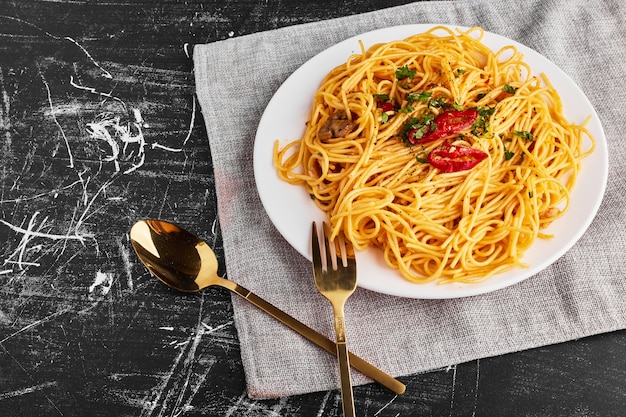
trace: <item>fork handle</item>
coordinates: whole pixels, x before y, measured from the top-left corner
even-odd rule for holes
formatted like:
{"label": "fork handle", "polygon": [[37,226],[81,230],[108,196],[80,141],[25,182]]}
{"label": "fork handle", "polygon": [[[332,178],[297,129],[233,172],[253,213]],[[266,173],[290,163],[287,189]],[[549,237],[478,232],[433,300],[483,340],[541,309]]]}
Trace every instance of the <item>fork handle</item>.
{"label": "fork handle", "polygon": [[[225,279],[221,279],[217,284],[234,292],[253,304],[313,343],[337,357],[338,353],[337,344],[318,332],[309,327],[240,285]],[[350,365],[365,375],[397,394],[403,394],[406,388],[404,384],[358,356],[350,352],[347,353]]]}
{"label": "fork handle", "polygon": [[339,364],[341,391],[343,413],[344,417],[355,417],[355,412],[353,394],[350,372],[350,365],[349,354],[345,340],[344,342],[337,342],[337,355]]}

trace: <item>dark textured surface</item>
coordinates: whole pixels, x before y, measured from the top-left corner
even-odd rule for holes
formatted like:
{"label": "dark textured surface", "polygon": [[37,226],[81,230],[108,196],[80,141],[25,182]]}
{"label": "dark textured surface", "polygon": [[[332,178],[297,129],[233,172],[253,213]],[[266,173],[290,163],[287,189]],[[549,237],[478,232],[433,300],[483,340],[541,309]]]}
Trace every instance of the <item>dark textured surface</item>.
{"label": "dark textured surface", "polygon": [[[200,112],[195,104],[190,46],[244,34],[407,3],[403,1],[298,2],[237,0],[228,2],[136,1],[23,1],[0,1],[0,416],[330,416],[342,414],[338,390],[276,400],[256,401],[247,398],[229,295],[225,290],[209,289],[200,294],[180,295],[157,283],[136,260],[127,236],[130,226],[139,218],[156,217],[177,222],[207,239],[223,261],[210,154]],[[399,398],[374,384],[355,388],[357,414],[365,416],[620,416],[626,404],[626,333],[618,332],[558,345],[462,364],[432,373],[403,377],[408,392]]]}

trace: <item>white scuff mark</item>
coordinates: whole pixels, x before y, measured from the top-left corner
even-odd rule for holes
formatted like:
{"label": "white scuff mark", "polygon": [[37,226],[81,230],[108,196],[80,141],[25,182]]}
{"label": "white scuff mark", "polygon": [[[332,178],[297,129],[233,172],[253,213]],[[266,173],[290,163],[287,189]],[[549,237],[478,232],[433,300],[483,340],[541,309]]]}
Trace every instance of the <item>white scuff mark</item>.
{"label": "white scuff mark", "polygon": [[71,310],[69,307],[62,310],[56,312],[48,316],[34,322],[7,336],[4,339],[0,340],[0,345],[17,335],[37,326],[42,323],[46,322]]}
{"label": "white scuff mark", "polygon": [[93,294],[96,289],[98,289],[98,295],[107,295],[109,292],[113,284],[113,280],[114,276],[112,273],[106,273],[99,270],[96,274],[95,280],[94,281],[89,288],[89,293]]}
{"label": "white scuff mark", "polygon": [[11,269],[7,269],[5,270],[0,270],[0,275],[4,275],[9,274],[15,272]]}
{"label": "white scuff mark", "polygon": [[325,411],[326,405],[332,393],[332,391],[328,391],[325,395],[320,405],[318,412],[316,416],[318,417],[322,417],[325,415]]}
{"label": "white scuff mark", "polygon": [[47,92],[47,96],[52,118],[59,129],[60,133],[63,138],[67,149],[69,161],[69,167],[74,169],[74,164],[73,157],[70,146],[69,147],[69,142],[65,133],[61,125],[57,119],[55,113],[54,105],[53,105],[50,88],[47,82],[43,76],[43,74],[40,74],[43,83]]}
{"label": "white scuff mark", "polygon": [[132,277],[132,269],[133,263],[131,260],[129,249],[123,243],[120,238],[117,241],[120,254],[124,267],[126,275],[128,288],[132,291],[134,289],[134,285]]}
{"label": "white scuff mark", "polygon": [[163,327],[159,327],[159,330],[173,331],[174,329],[174,327],[168,326],[161,326]]}
{"label": "white scuff mark", "polygon": [[478,403],[479,380],[480,378],[480,359],[476,359],[476,379],[474,395],[474,403],[473,408],[472,417],[475,417]]}
{"label": "white scuff mark", "polygon": [[54,381],[50,381],[52,382],[47,382],[43,383],[33,386],[18,389],[13,391],[5,392],[0,394],[0,401],[6,400],[12,398],[19,397],[49,388],[58,386],[58,382]]}
{"label": "white scuff mark", "polygon": [[75,40],[73,38],[66,36],[67,37],[62,37],[54,35],[44,30],[38,26],[32,23],[19,18],[13,16],[1,15],[0,17],[4,19],[11,20],[24,24],[33,28],[43,33],[47,36],[53,39],[58,40],[66,40],[72,43],[78,47],[96,67],[100,69],[104,73],[104,77],[109,79],[113,78],[111,74],[95,61],[95,60],[87,50]]}
{"label": "white scuff mark", "polygon": [[81,49],[86,56],[90,59],[93,64],[103,72],[105,77],[109,79],[113,79],[112,75],[97,62],[95,60],[91,55],[85,48],[72,38],[67,36],[63,38],[71,42],[76,45],[79,49]]}
{"label": "white scuff mark", "polygon": [[192,134],[193,128],[195,124],[196,110],[196,101],[194,96],[192,103],[192,111],[191,118],[187,135],[183,141],[181,148],[173,148],[158,144],[156,142],[151,144],[152,149],[159,148],[167,151],[174,152],[182,152],[186,144],[190,138]]}
{"label": "white scuff mark", "polygon": [[94,88],[80,85],[74,81],[74,77],[70,74],[70,85],[76,88],[102,97],[109,98],[118,102],[122,104],[123,107],[126,111],[126,105],[124,101],[118,97],[114,96],[110,93],[101,92]]}
{"label": "white scuff mark", "polygon": [[0,72],[0,84],[1,94],[2,98],[0,108],[0,126],[5,133],[4,134],[5,140],[4,149],[9,150],[11,149],[12,141],[12,132],[10,116],[10,104],[11,106],[9,95],[4,85],[4,80],[3,75],[1,70]]}
{"label": "white scuff mark", "polygon": [[216,327],[215,328],[203,322],[201,322],[202,326],[206,329],[205,332],[207,334],[211,334],[220,330],[233,324],[233,321],[230,321]]}
{"label": "white scuff mark", "polygon": [[149,128],[149,126],[144,120],[140,110],[136,108],[133,108],[133,114],[135,118],[135,122],[145,128]]}
{"label": "white scuff mark", "polygon": [[451,387],[450,409],[450,414],[451,416],[454,409],[455,401],[456,382],[457,370],[457,366],[453,364],[452,386]]}
{"label": "white scuff mark", "polygon": [[[60,191],[69,189],[82,181],[78,180],[70,184],[53,190],[44,192],[30,196],[24,196],[12,199],[0,200],[0,204],[7,203],[18,203],[26,201],[35,200],[45,196],[52,195],[56,198]],[[15,183],[11,189],[12,192],[15,188]]]}
{"label": "white scuff mark", "polygon": [[[94,122],[86,124],[87,132],[91,138],[105,142],[110,148],[109,152],[103,160],[105,162],[114,162],[115,172],[121,171],[120,162],[131,162],[131,167],[123,171],[123,175],[134,171],[143,165],[145,158],[145,139],[142,129],[143,119],[139,110],[134,109],[135,115],[135,122],[122,123],[119,116],[115,116],[110,113],[104,113],[99,115]],[[129,145],[135,145],[133,149],[129,150]]]}
{"label": "white scuff mark", "polygon": [[228,417],[232,416],[234,412],[236,412],[241,404],[246,402],[247,396],[247,395],[244,391],[238,398],[231,406],[227,411],[225,414],[225,417]]}
{"label": "white scuff mark", "polygon": [[185,43],[183,46],[183,49],[188,59],[189,58],[191,57],[188,49],[189,47],[189,43]]}
{"label": "white scuff mark", "polygon": [[47,224],[48,217],[46,217],[37,225],[37,216],[41,213],[37,210],[31,217],[26,227],[18,226],[12,224],[4,220],[0,219],[0,223],[13,231],[22,235],[20,242],[14,251],[4,262],[4,264],[15,264],[20,270],[24,270],[28,266],[39,266],[38,262],[31,262],[26,260],[27,254],[33,251],[39,251],[44,247],[41,245],[30,245],[34,238],[41,238],[51,240],[62,240],[67,241],[72,240],[76,240],[83,244],[89,235],[87,234],[80,235],[76,232],[74,233],[60,234],[48,233],[43,231]]}
{"label": "white scuff mark", "polygon": [[394,400],[399,396],[396,395],[388,402],[373,415],[376,416],[377,416],[391,404],[392,404]]}

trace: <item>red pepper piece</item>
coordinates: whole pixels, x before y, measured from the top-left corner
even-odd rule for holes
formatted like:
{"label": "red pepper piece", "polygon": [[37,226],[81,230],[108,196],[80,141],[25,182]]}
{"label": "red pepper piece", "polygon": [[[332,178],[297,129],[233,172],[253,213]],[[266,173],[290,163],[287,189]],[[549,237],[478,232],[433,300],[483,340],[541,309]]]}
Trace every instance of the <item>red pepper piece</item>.
{"label": "red pepper piece", "polygon": [[380,102],[379,101],[378,106],[382,111],[383,112],[390,112],[395,110],[395,107],[393,103],[388,101],[384,102]]}
{"label": "red pepper piece", "polygon": [[434,149],[428,156],[429,163],[434,167],[439,169],[444,172],[448,173],[462,171],[471,169],[483,160],[487,158],[488,154],[481,150],[465,146],[452,145]]}
{"label": "red pepper piece", "polygon": [[437,116],[422,135],[418,139],[415,135],[419,133],[419,129],[414,129],[408,132],[408,140],[413,144],[422,144],[446,137],[460,132],[466,128],[470,127],[478,117],[478,112],[474,109],[468,109],[470,110],[448,111]]}

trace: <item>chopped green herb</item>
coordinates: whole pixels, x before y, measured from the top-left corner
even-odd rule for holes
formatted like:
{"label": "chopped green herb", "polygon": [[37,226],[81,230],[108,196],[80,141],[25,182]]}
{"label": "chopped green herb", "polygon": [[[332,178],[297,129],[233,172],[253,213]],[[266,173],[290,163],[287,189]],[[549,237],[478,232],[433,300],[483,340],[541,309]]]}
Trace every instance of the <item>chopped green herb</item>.
{"label": "chopped green herb", "polygon": [[416,72],[416,70],[412,70],[408,68],[408,65],[404,65],[406,66],[401,67],[396,70],[396,77],[398,80],[402,80],[406,78],[410,78],[411,79],[415,76]]}
{"label": "chopped green herb", "polygon": [[510,94],[515,94],[517,89],[508,84],[505,84],[503,88],[505,92],[509,93]]}
{"label": "chopped green herb", "polygon": [[378,100],[385,101],[389,101],[390,99],[389,95],[387,94],[373,94],[373,97],[377,99]]}
{"label": "chopped green herb", "polygon": [[406,144],[411,145],[411,144],[408,138],[409,132],[413,131],[412,135],[414,139],[418,139],[422,137],[426,133],[430,130],[431,124],[435,117],[433,113],[428,112],[423,114],[419,117],[413,117],[409,118],[407,122],[405,122],[399,135],[403,140]]}
{"label": "chopped green herb", "polygon": [[398,113],[410,113],[414,111],[414,108],[411,106],[409,105],[404,108],[398,110]]}
{"label": "chopped green herb", "polygon": [[416,157],[417,162],[424,163],[428,163],[428,154],[425,152],[420,152]]}
{"label": "chopped green herb", "polygon": [[496,110],[496,106],[492,106],[494,107],[486,107],[478,108],[477,111],[479,115],[480,116],[485,117],[489,117],[494,114],[495,110]]}
{"label": "chopped green herb", "polygon": [[420,102],[426,103],[428,102],[432,95],[432,93],[430,92],[422,92],[420,93],[411,93],[406,96],[406,100],[410,103],[417,101],[422,101]]}
{"label": "chopped green herb", "polygon": [[480,136],[488,134],[490,124],[489,119],[496,109],[494,105],[493,107],[483,107],[477,109],[478,117],[473,123],[471,132],[476,136]]}
{"label": "chopped green herb", "polygon": [[385,112],[383,112],[381,118],[382,123],[384,124],[388,122],[389,117],[387,113]]}
{"label": "chopped green herb", "polygon": [[513,134],[522,138],[527,141],[533,141],[534,139],[534,137],[532,133],[525,131],[514,131]]}
{"label": "chopped green herb", "polygon": [[462,68],[458,68],[460,69],[457,69],[457,73],[460,75],[465,74],[466,72],[466,70]]}
{"label": "chopped green herb", "polygon": [[504,157],[507,161],[511,159],[512,159],[515,154],[514,152],[510,151],[505,147],[504,148]]}
{"label": "chopped green herb", "polygon": [[486,94],[484,93],[480,93],[477,95],[477,99],[480,100],[486,96]]}
{"label": "chopped green herb", "polygon": [[428,103],[430,107],[446,109],[451,107],[451,106],[446,100],[445,96],[441,96],[435,99],[431,99]]}

